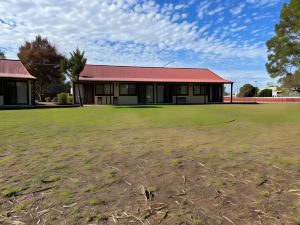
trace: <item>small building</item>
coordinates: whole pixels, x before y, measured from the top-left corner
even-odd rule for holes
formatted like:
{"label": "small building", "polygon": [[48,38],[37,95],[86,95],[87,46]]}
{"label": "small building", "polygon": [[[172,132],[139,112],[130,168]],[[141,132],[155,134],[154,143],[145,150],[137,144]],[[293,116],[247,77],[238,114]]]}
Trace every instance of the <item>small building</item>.
{"label": "small building", "polygon": [[19,60],[14,60],[0,59],[0,107],[7,106],[27,106],[32,105],[32,96],[33,82],[35,78],[30,74]]}
{"label": "small building", "polygon": [[272,97],[280,97],[282,93],[282,91],[278,89],[279,88],[275,86],[273,87],[268,87],[268,89],[272,90]]}
{"label": "small building", "polygon": [[101,105],[112,104],[129,104],[133,105],[138,104],[194,104],[223,103],[223,96],[224,84],[231,84],[231,89],[233,82],[222,78],[208,69],[184,68],[143,67],[123,66],[95,65],[86,65],[79,77],[79,81],[75,84],[73,84],[74,88],[75,103],[79,103],[79,90],[84,104],[97,104]]}

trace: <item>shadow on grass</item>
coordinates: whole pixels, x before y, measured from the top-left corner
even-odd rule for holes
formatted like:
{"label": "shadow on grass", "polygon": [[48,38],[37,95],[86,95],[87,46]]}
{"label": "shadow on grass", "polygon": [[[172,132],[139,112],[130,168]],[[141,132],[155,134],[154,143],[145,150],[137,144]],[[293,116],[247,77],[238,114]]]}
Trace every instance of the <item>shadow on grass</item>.
{"label": "shadow on grass", "polygon": [[125,106],[116,106],[113,108],[142,108],[140,109],[147,108],[164,108],[161,106],[149,106],[145,105],[133,106],[127,106],[123,105]]}

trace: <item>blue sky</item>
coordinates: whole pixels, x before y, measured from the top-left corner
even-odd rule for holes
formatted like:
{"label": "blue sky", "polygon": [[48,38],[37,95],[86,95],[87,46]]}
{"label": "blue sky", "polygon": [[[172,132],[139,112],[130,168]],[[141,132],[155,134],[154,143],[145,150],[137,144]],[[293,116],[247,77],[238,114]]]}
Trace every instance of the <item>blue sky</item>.
{"label": "blue sky", "polygon": [[235,82],[236,86],[257,81],[259,87],[263,87],[270,81],[277,82],[270,79],[264,67],[267,54],[265,43],[273,34],[274,26],[278,21],[281,7],[285,0],[180,0],[167,1],[159,0],[154,1],[138,0],[67,0],[63,1],[57,0],[46,1],[42,0],[8,0],[0,2],[0,49],[4,50],[8,58],[17,58],[18,47],[26,40],[33,40],[35,36],[39,34],[48,38],[58,49],[62,53],[66,55],[77,47],[85,51],[89,63],[98,64],[155,66],[162,66],[171,61],[175,61],[169,67],[203,67],[211,69],[220,75]]}

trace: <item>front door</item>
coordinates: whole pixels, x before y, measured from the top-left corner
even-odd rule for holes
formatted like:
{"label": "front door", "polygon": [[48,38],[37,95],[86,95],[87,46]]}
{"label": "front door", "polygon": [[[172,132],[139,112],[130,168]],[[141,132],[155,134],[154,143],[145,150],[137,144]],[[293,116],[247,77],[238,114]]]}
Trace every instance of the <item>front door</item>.
{"label": "front door", "polygon": [[157,103],[172,103],[172,88],[170,84],[157,84],[156,87],[157,99]]}
{"label": "front door", "polygon": [[86,83],[88,84],[83,84],[83,103],[86,104],[94,104],[94,84],[92,83]]}
{"label": "front door", "polygon": [[145,104],[154,103],[154,85],[152,84],[138,84],[137,88],[138,90],[138,103],[141,104]]}

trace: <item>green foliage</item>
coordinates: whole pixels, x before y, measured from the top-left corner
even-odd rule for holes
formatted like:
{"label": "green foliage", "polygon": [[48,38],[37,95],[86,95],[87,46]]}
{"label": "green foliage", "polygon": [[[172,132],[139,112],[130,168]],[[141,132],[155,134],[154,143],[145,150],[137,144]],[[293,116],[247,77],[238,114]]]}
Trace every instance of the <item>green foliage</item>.
{"label": "green foliage", "polygon": [[6,59],[5,53],[4,52],[0,50],[0,59]]}
{"label": "green foliage", "polygon": [[52,98],[56,96],[58,94],[63,92],[70,93],[71,84],[69,80],[68,82],[57,82],[50,84],[46,91],[45,92],[42,97],[44,98],[48,97]]}
{"label": "green foliage", "polygon": [[67,98],[67,104],[69,105],[73,104],[73,96],[68,95]]}
{"label": "green foliage", "polygon": [[46,97],[45,100],[47,102],[51,102],[51,97]]}
{"label": "green foliage", "polygon": [[257,88],[250,84],[246,84],[240,88],[240,93],[239,91],[238,97],[252,97],[256,96],[256,94],[258,90]]}
{"label": "green foliage", "polygon": [[12,187],[8,186],[6,187],[2,187],[1,190],[2,188],[1,193],[1,195],[5,197],[11,197],[17,195],[17,194],[20,190],[20,188]]}
{"label": "green foliage", "polygon": [[57,95],[57,104],[62,105],[66,105],[67,104],[68,94],[69,93],[61,93]]}
{"label": "green foliage", "polygon": [[206,223],[201,219],[196,219],[196,218],[192,220],[192,224],[195,225],[203,225]]}
{"label": "green foliage", "polygon": [[[79,80],[79,76],[81,72],[84,68],[87,60],[84,56],[84,50],[82,53],[78,48],[73,52],[69,54],[71,55],[70,59],[64,59],[60,61],[61,69],[62,73],[66,74],[70,79],[73,83],[78,81]],[[82,102],[80,90],[79,88],[78,91],[80,104],[82,107]]]}
{"label": "green foliage", "polygon": [[47,38],[42,38],[41,36],[37,36],[35,40],[31,42],[27,41],[19,48],[18,56],[21,61],[26,68],[31,74],[37,78],[35,82],[35,92],[41,101],[42,96],[50,85],[57,82],[62,82],[65,78],[61,72],[59,66],[61,60],[65,58],[60,54],[58,52],[55,46],[50,43]]}
{"label": "green foliage", "polygon": [[283,84],[283,87],[288,89],[292,91],[292,92],[296,92],[300,93],[300,69],[298,70],[294,73],[295,74],[289,75],[281,79],[281,83]]}
{"label": "green foliage", "polygon": [[[299,77],[300,59],[300,0],[292,0],[288,3],[285,3],[281,11],[280,18],[280,22],[275,25],[275,36],[268,40],[266,44],[269,52],[268,59],[266,66],[267,70],[271,77],[279,77],[283,78],[283,84],[287,83],[288,80],[293,79],[291,80],[297,79],[293,76],[297,73]],[[300,84],[299,79],[295,88],[300,91]]]}
{"label": "green foliage", "polygon": [[258,97],[272,97],[272,90],[270,89],[264,89],[260,91],[258,95],[260,96]]}

